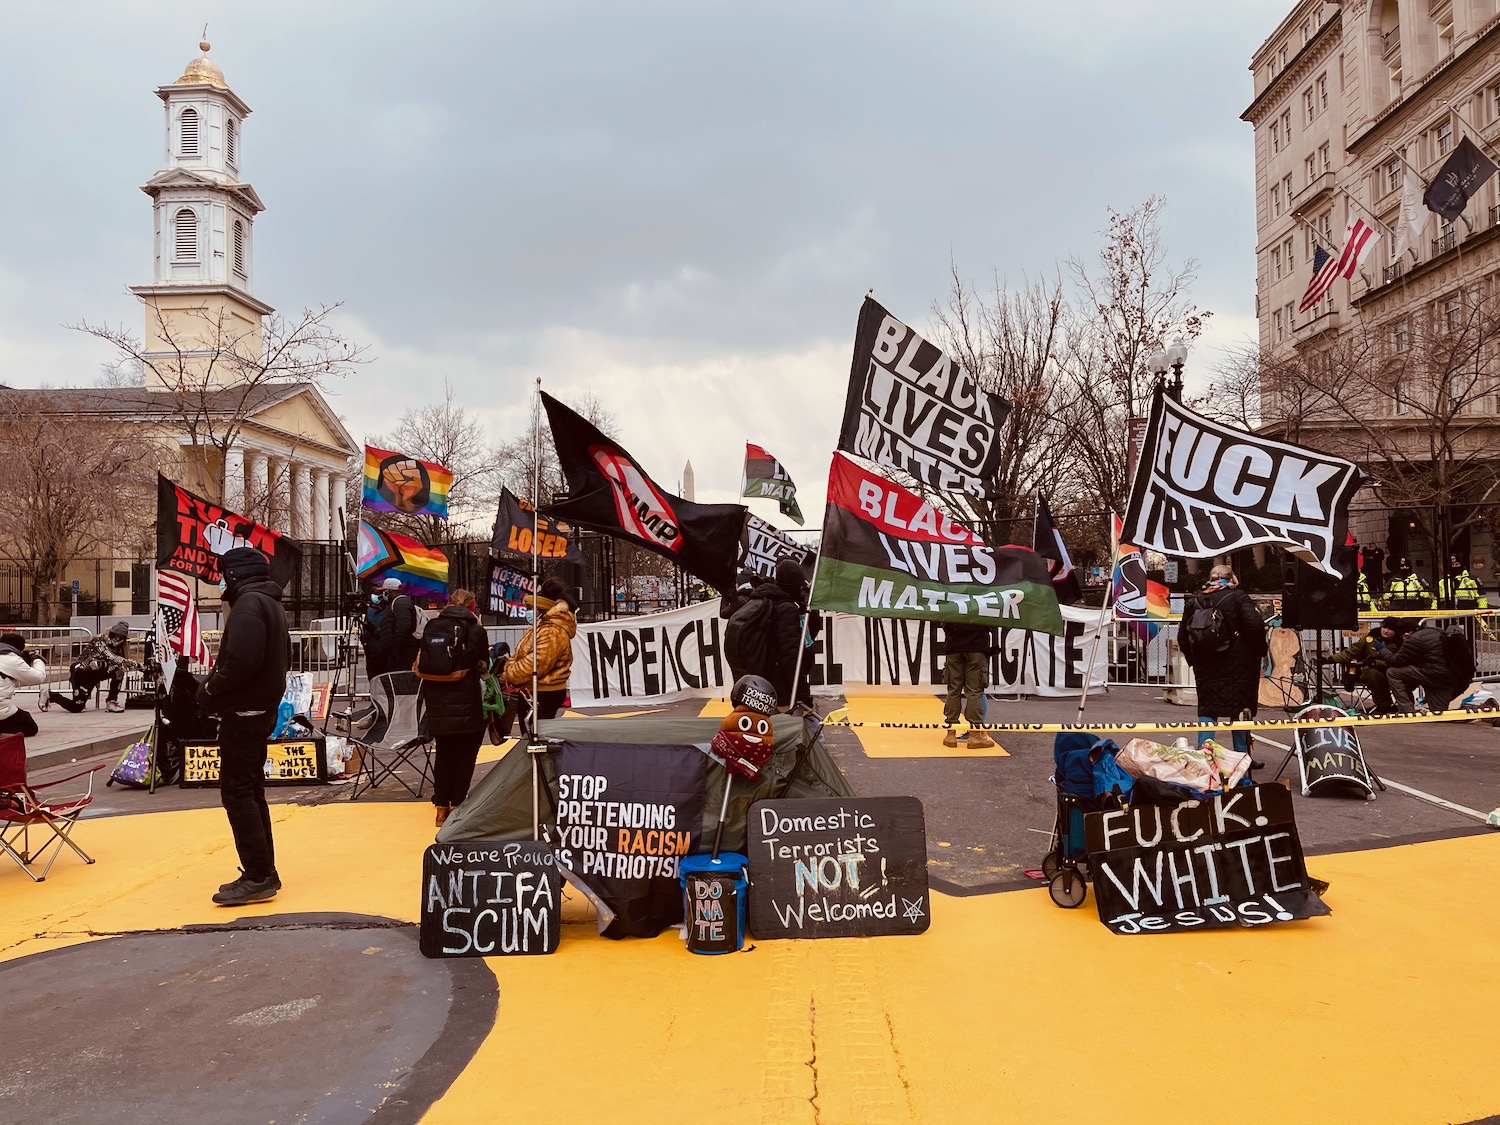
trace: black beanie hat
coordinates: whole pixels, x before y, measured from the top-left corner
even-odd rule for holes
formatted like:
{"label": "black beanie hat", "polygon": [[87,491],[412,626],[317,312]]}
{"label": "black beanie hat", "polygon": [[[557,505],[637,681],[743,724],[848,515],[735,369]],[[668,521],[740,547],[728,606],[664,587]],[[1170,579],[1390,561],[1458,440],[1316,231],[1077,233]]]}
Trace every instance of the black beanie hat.
{"label": "black beanie hat", "polygon": [[269,562],[265,555],[252,547],[236,547],[224,553],[220,559],[220,571],[227,584],[233,585],[250,579],[270,577]]}
{"label": "black beanie hat", "polygon": [[1394,617],[1387,617],[1381,621],[1380,628],[1385,629],[1389,629],[1395,632],[1401,632],[1403,628],[1403,623],[1402,619]]}
{"label": "black beanie hat", "polygon": [[776,584],[788,593],[797,594],[806,584],[806,577],[801,565],[793,558],[783,558],[778,561],[776,571]]}

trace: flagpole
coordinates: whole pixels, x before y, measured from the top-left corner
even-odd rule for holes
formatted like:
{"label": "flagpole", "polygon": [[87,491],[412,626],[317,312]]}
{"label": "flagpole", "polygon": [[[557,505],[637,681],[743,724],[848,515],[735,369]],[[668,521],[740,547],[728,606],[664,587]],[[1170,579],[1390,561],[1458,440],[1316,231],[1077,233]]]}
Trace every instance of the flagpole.
{"label": "flagpole", "polygon": [[1347,200],[1366,215],[1376,224],[1385,230],[1386,234],[1394,240],[1396,236],[1396,232],[1358,200],[1345,188],[1339,184],[1335,184],[1335,190],[1343,194]]}
{"label": "flagpole", "polygon": [[540,411],[541,377],[537,376],[535,380],[536,396],[533,403],[532,416],[532,474],[533,522],[531,542],[533,593],[533,620],[531,624],[532,650],[532,727],[535,734],[539,713],[539,670],[537,664],[537,636],[540,619],[540,608],[537,603],[540,595],[540,581],[538,557],[538,530],[540,518]]}
{"label": "flagpole", "polygon": [[1444,98],[1441,104],[1445,105],[1448,111],[1453,114],[1468,131],[1470,135],[1477,139],[1478,143],[1487,149],[1498,158],[1500,158],[1500,151],[1489,144],[1475,127],[1461,115],[1450,100]]}
{"label": "flagpole", "polygon": [[[1118,542],[1113,531],[1113,514],[1107,512],[1106,517],[1110,524],[1111,538],[1115,543],[1109,580],[1105,595],[1101,603],[1100,616],[1095,632],[1080,694],[1080,701],[1075,722],[1082,722],[1091,685],[1093,669],[1096,665],[1098,648],[1106,626],[1111,620],[1113,614],[1115,587],[1114,576],[1119,560]],[[1106,674],[1106,687],[1108,682],[1108,675]]]}
{"label": "flagpole", "polygon": [[[800,674],[806,649],[812,611],[811,598],[823,552],[821,548],[815,557],[813,572],[808,588],[808,605],[802,616],[802,625],[791,688],[791,704],[788,709],[795,706],[800,684]],[[826,524],[826,505],[825,507],[825,526]]]}

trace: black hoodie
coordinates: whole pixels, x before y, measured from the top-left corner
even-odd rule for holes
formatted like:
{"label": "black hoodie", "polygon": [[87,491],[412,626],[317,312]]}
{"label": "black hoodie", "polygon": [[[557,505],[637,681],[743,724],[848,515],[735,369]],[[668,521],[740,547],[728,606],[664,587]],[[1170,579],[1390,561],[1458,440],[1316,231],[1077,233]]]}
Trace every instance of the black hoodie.
{"label": "black hoodie", "polygon": [[284,610],[281,604],[282,588],[269,578],[269,566],[264,557],[250,548],[237,548],[226,553],[221,560],[221,570],[226,582],[224,600],[230,606],[213,670],[205,684],[213,711],[220,714],[242,711],[275,711],[284,695],[289,661],[289,634]]}

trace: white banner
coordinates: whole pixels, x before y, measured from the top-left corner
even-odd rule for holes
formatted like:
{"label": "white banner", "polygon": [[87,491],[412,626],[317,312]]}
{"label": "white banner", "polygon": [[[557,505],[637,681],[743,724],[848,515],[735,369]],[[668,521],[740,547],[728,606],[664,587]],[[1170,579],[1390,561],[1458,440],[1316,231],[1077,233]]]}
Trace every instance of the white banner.
{"label": "white banner", "polygon": [[[724,622],[716,600],[662,613],[581,624],[573,642],[573,668],[569,686],[573,706],[630,705],[723,696],[731,685],[723,644]],[[943,690],[941,625],[927,621],[824,614],[824,629],[808,650],[807,661],[815,695]],[[1059,636],[1014,629],[997,629],[998,654],[989,659],[990,690],[995,693],[1077,697],[1083,685],[1100,611],[1063,606],[1064,632]],[[1107,682],[1108,636],[1100,644],[1088,679],[1091,689],[1102,689]]]}

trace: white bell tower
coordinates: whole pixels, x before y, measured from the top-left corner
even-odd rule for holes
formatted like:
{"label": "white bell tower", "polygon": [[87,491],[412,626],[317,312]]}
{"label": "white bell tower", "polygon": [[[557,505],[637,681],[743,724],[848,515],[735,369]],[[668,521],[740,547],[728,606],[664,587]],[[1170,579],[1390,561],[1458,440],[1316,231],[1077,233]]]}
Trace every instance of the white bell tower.
{"label": "white bell tower", "polygon": [[166,107],[166,165],[141,188],[153,201],[154,230],[152,283],[130,287],[145,305],[144,336],[148,387],[171,390],[181,386],[228,386],[240,381],[238,359],[253,364],[262,352],[261,318],[274,310],[252,294],[254,219],[265,208],[252,187],[240,179],[243,154],[242,124],[252,111],[226,84],[222,70],[208,56],[209,42],[200,42],[201,55],[189,63],[180,79],[155,91]]}

